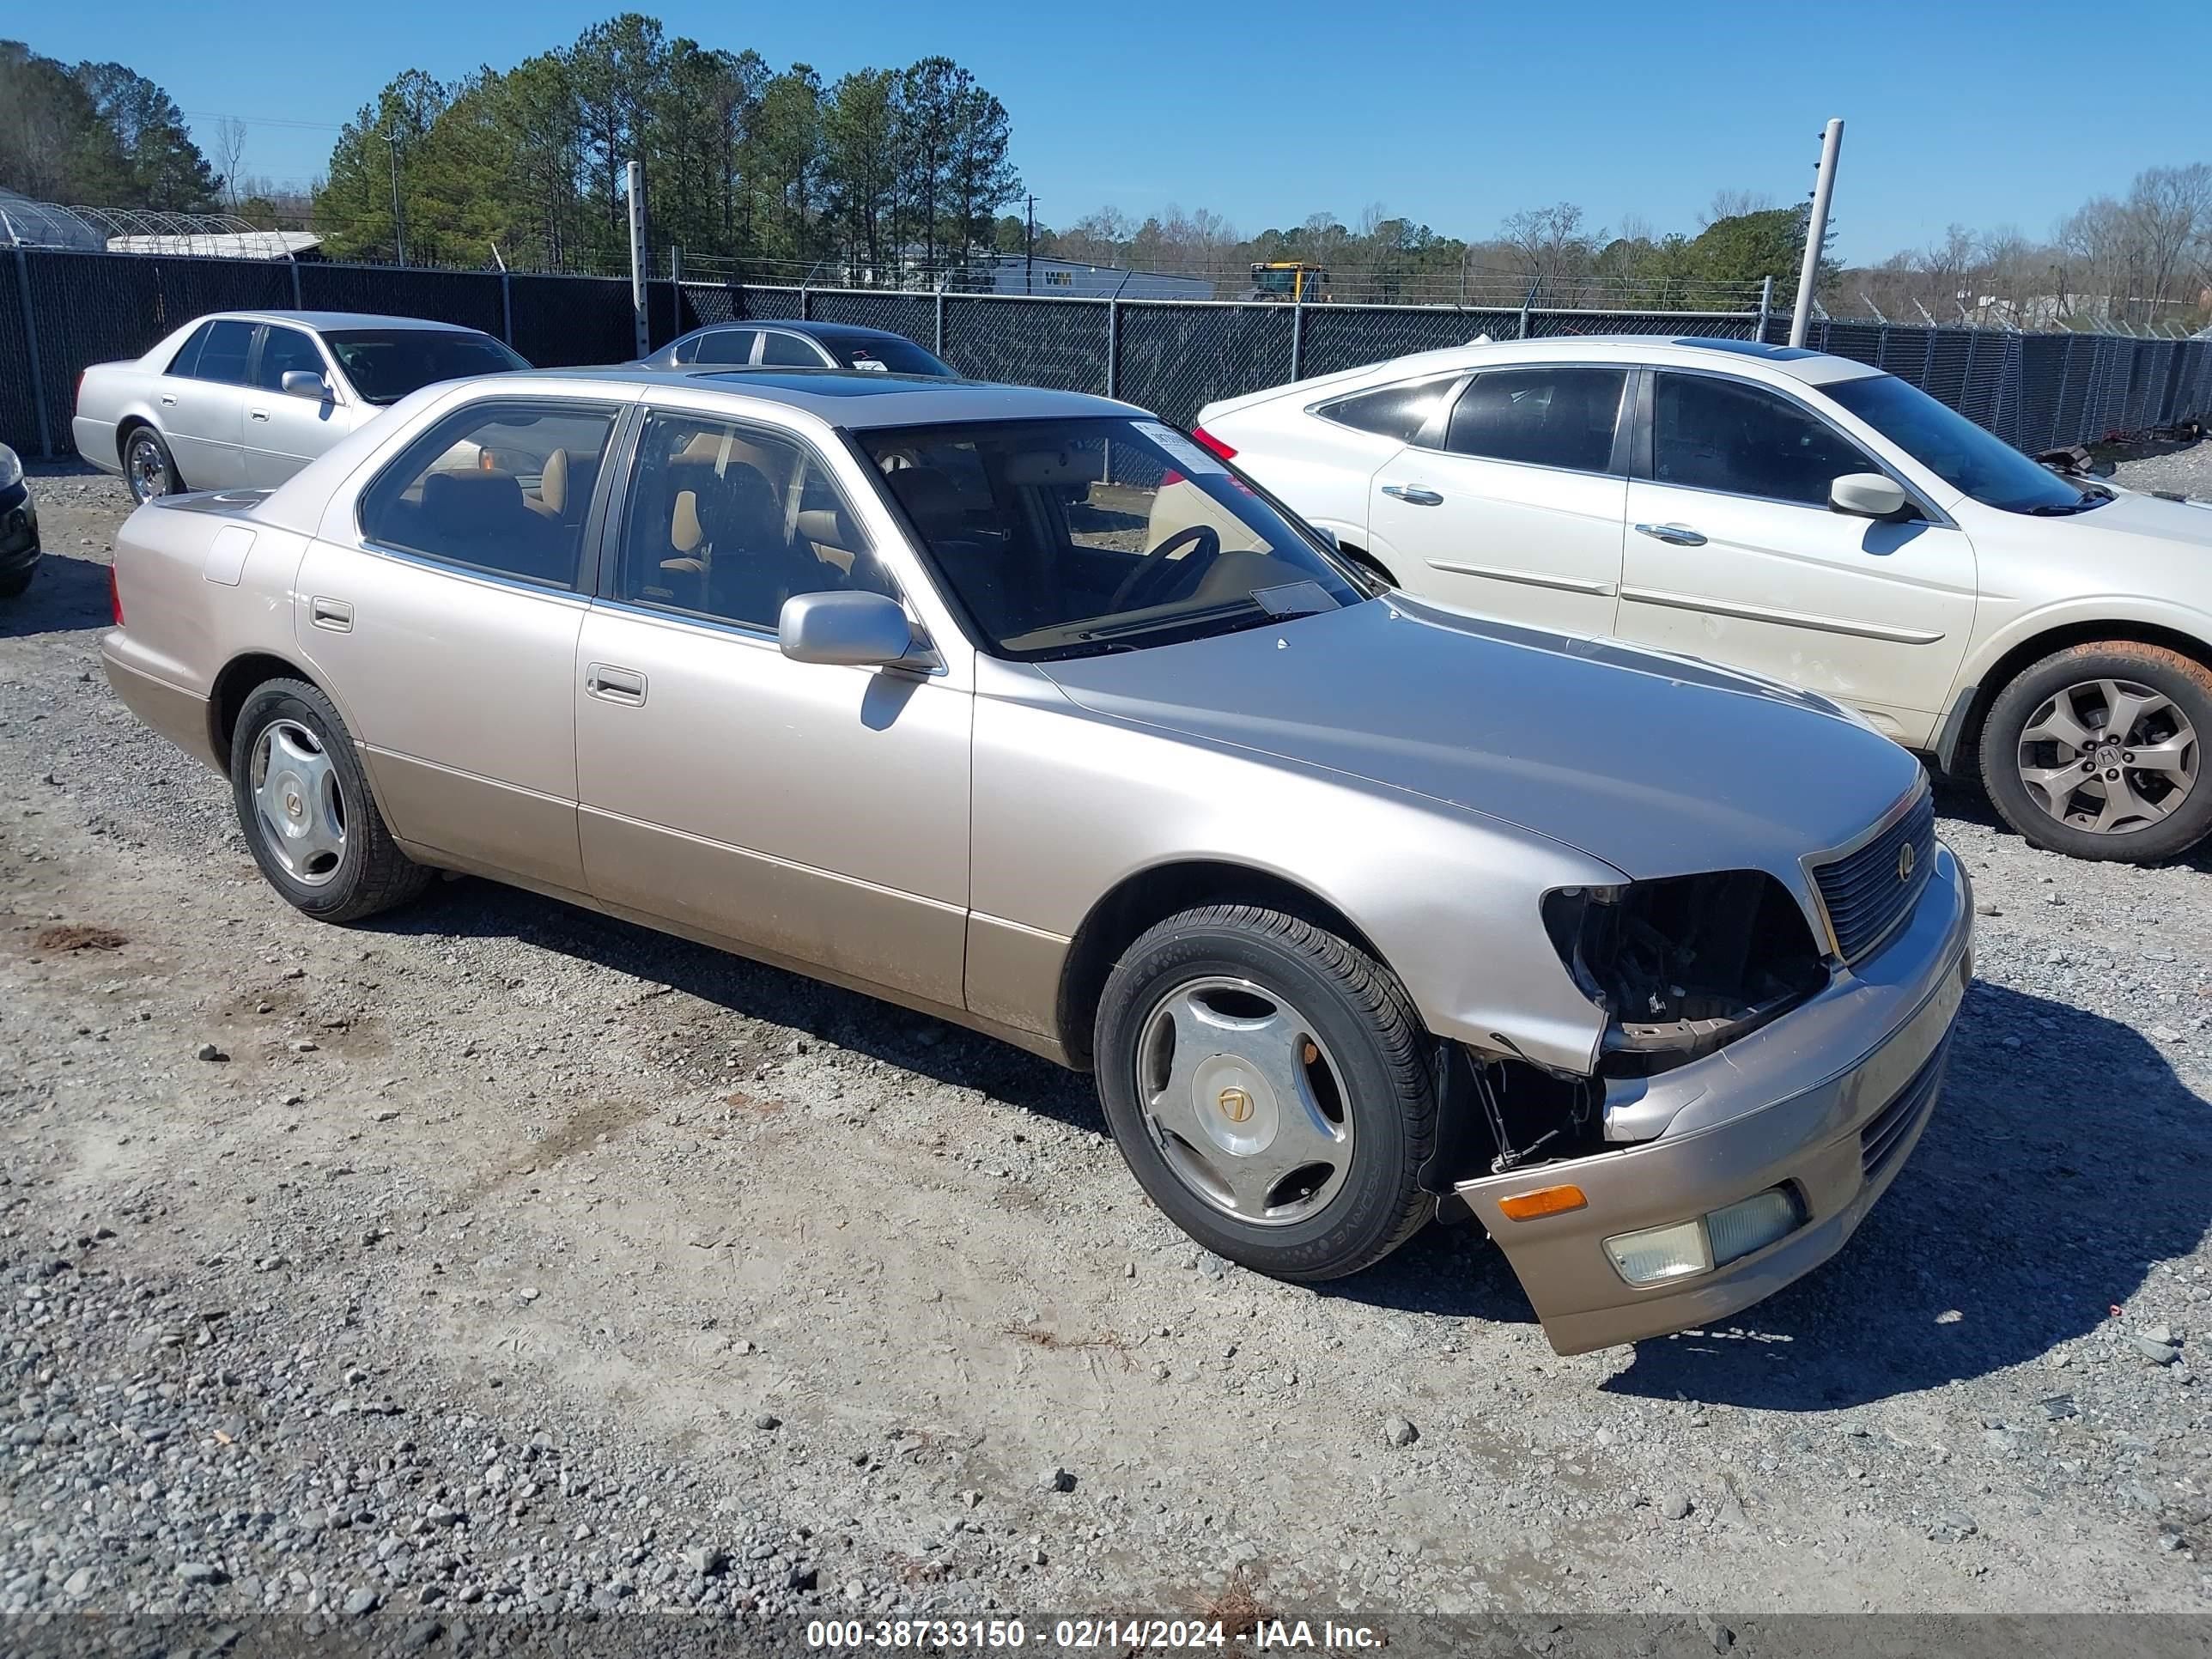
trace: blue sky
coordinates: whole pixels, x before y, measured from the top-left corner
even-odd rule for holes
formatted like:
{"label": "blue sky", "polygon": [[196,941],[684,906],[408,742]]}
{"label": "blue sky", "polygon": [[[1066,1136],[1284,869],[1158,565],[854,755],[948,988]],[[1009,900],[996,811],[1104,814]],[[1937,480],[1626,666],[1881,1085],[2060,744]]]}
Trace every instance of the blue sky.
{"label": "blue sky", "polygon": [[[1456,236],[1484,237],[1515,209],[1571,200],[1600,226],[1638,214],[1658,228],[1691,229],[1716,189],[1749,189],[1789,202],[1808,189],[1825,118],[1848,122],[1835,211],[1839,254],[1856,262],[1930,243],[1954,220],[1981,229],[2009,222],[2035,237],[2094,192],[2118,190],[2143,166],[2212,159],[2203,5],[2149,0],[2111,15],[2032,1],[2003,8],[1870,4],[1839,9],[1583,3],[1500,7],[1272,0],[1252,5],[1050,0],[941,5],[884,0],[743,8],[685,1],[653,8],[671,33],[813,65],[824,76],[943,52],[970,67],[1012,112],[1018,161],[1046,222],[1063,226],[1104,203],[1138,216],[1169,203],[1221,212],[1245,235],[1327,209],[1350,223],[1370,202]],[[337,124],[409,66],[447,79],[566,42],[616,7],[562,0],[381,0],[371,6],[204,1],[191,9],[122,0],[19,14],[0,29],[63,59],[118,58],[168,87],[206,142],[219,114],[247,119],[245,172],[303,180],[319,171],[335,131],[282,122]]]}

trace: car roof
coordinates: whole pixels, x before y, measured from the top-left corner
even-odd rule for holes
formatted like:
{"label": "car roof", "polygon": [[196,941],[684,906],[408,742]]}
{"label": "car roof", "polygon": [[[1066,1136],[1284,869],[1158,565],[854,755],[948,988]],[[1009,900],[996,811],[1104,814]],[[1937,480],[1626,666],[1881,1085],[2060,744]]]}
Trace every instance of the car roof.
{"label": "car roof", "polygon": [[1883,372],[1872,366],[1819,351],[1746,340],[1616,332],[1543,337],[1527,340],[1482,341],[1401,357],[1354,373],[1359,378],[1397,379],[1408,373],[1440,372],[1518,362],[1552,362],[1600,355],[1607,360],[1629,363],[1731,367],[1754,362],[1780,374],[1814,385],[1874,375]]}
{"label": "car roof", "polygon": [[725,394],[734,402],[769,403],[800,410],[834,426],[854,429],[1042,418],[1151,417],[1150,412],[1131,404],[1079,392],[925,376],[829,368],[748,369],[668,368],[623,365],[601,368],[521,371],[480,379],[487,390],[508,391],[530,382],[589,383],[637,389],[681,388]]}
{"label": "car roof", "polygon": [[198,319],[283,323],[303,326],[320,331],[366,329],[403,330],[479,333],[483,331],[465,325],[419,318],[350,312],[302,310],[217,311]]}

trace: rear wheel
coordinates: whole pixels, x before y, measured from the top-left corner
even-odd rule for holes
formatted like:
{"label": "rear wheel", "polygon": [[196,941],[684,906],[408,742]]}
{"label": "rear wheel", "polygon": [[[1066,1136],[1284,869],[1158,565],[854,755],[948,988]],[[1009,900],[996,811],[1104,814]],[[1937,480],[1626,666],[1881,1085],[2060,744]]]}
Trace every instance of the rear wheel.
{"label": "rear wheel", "polygon": [[1101,1100],[1124,1158],[1155,1204],[1191,1237],[1224,1256],[1275,1278],[1315,1281],[1349,1274],[1379,1261],[1411,1237],[1433,1207],[1417,1177],[1435,1142],[1437,1107],[1427,1061],[1431,1042],[1402,988],[1389,970],[1346,940],[1304,920],[1250,906],[1218,906],[1187,912],[1154,927],[1129,948],[1109,977],[1097,1013],[1095,1051]]}
{"label": "rear wheel", "polygon": [[1978,758],[1985,785],[2002,815],[2032,843],[2083,859],[2141,862],[2175,856],[2212,830],[2212,782],[2202,775],[2202,742],[2212,733],[2212,670],[2179,653],[2130,641],[2090,643],[2058,652],[2024,671],[1999,693],[1985,721]]}
{"label": "rear wheel", "polygon": [[159,496],[178,493],[184,488],[168,447],[160,434],[151,427],[142,425],[133,429],[124,443],[123,458],[125,480],[135,500],[142,505]]}
{"label": "rear wheel", "polygon": [[352,740],[335,708],[317,688],[301,681],[276,678],[253,689],[240,710],[232,744],[231,774],[236,810],[252,854],[265,877],[295,908],[324,921],[349,923],[411,899],[422,891],[434,872],[407,858],[392,841],[371,795]]}

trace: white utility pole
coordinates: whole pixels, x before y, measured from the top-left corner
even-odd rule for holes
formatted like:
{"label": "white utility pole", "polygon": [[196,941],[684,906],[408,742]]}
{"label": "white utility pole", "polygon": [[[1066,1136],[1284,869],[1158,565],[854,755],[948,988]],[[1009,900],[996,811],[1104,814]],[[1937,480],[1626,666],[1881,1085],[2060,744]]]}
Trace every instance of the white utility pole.
{"label": "white utility pole", "polygon": [[645,207],[641,163],[632,160],[627,165],[630,269],[636,358],[644,358],[650,350],[647,300]]}
{"label": "white utility pole", "polygon": [[1810,322],[1821,252],[1826,228],[1844,125],[1842,118],[1832,118],[1826,125],[1796,304],[1792,313],[1790,345],[1802,348]]}

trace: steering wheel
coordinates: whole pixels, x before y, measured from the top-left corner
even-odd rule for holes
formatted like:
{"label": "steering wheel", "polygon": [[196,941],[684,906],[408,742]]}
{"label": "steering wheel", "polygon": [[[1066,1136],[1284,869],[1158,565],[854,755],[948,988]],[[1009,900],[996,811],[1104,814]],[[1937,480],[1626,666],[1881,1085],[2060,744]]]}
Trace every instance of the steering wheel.
{"label": "steering wheel", "polygon": [[[1129,603],[1142,589],[1146,605],[1166,602],[1164,591],[1156,594],[1154,589],[1164,589],[1170,582],[1181,576],[1200,579],[1221,553],[1220,537],[1213,526],[1195,523],[1175,532],[1145,556],[1116,589],[1108,605],[1110,611],[1144,607]],[[1194,551],[1185,562],[1172,561],[1171,553],[1186,544],[1193,544]]]}

